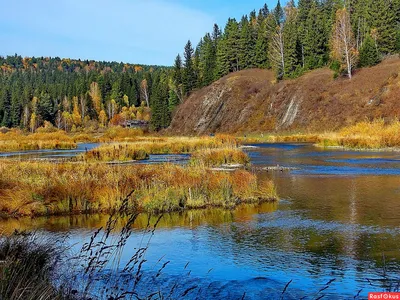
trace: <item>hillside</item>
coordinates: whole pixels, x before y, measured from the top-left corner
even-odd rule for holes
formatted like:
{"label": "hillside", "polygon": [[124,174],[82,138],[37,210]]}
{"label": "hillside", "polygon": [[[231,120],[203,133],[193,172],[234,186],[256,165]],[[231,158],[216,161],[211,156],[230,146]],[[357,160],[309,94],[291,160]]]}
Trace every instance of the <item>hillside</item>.
{"label": "hillside", "polygon": [[375,67],[361,69],[356,72],[352,80],[345,78],[333,79],[333,72],[327,68],[312,71],[297,79],[283,81],[275,83],[273,74],[270,70],[252,69],[233,73],[224,77],[211,85],[196,91],[182,104],[178,108],[174,115],[171,125],[168,131],[175,134],[201,134],[218,132],[233,133],[300,130],[305,131],[311,131],[334,130],[361,120],[377,118],[387,118],[392,119],[400,116],[400,57],[391,57]]}

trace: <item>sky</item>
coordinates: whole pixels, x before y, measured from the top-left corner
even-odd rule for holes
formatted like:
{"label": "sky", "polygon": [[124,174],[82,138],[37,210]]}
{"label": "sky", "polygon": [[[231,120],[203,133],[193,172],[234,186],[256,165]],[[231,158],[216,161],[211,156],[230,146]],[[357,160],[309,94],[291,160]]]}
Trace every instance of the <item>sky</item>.
{"label": "sky", "polygon": [[243,14],[247,14],[254,9],[259,10],[266,2],[271,9],[278,0],[95,0],[0,0],[3,15],[0,19],[0,56],[18,54],[24,56],[46,56],[66,58],[103,60],[142,64],[161,65],[172,65],[177,54],[182,52],[184,46],[189,38],[195,45],[205,33],[211,31],[214,23],[223,27],[229,17],[240,18]]}

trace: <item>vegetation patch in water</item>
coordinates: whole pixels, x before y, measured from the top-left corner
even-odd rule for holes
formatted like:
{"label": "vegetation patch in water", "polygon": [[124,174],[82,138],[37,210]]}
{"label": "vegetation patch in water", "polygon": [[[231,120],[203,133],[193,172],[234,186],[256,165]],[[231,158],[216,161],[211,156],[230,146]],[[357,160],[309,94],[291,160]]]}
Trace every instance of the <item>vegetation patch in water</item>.
{"label": "vegetation patch in water", "polygon": [[23,162],[3,161],[0,165],[0,211],[7,215],[43,215],[100,212],[110,212],[120,206],[122,197],[134,191],[133,197],[129,204],[130,209],[139,211],[162,212],[193,208],[200,208],[216,206],[221,207],[233,207],[241,203],[274,200],[278,199],[272,182],[266,181],[259,182],[255,175],[243,170],[237,170],[231,173],[221,172],[214,172],[203,166],[193,166],[185,167],[168,164],[158,165],[143,165],[115,166],[93,163],[61,163],[57,164],[45,162]]}
{"label": "vegetation patch in water", "polygon": [[150,154],[183,154],[201,150],[225,148],[236,149],[238,146],[237,141],[232,137],[223,135],[215,137],[198,137],[194,138],[184,137],[155,138],[148,137],[136,142],[106,144],[86,152],[80,159],[87,161],[116,161],[139,160],[147,159]]}

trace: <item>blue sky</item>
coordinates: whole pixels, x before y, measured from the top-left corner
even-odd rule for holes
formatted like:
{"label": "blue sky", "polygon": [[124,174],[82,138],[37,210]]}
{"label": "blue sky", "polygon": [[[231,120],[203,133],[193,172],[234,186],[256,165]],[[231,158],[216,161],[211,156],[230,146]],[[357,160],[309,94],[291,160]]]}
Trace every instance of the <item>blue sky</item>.
{"label": "blue sky", "polygon": [[0,0],[3,15],[0,19],[0,55],[10,55],[17,53],[23,56],[53,56],[147,64],[171,65],[177,53],[181,52],[187,40],[191,39],[195,45],[206,32],[211,30],[214,23],[224,26],[229,16],[238,18],[254,9],[259,9],[266,2],[270,8],[276,5],[276,0],[119,0]]}

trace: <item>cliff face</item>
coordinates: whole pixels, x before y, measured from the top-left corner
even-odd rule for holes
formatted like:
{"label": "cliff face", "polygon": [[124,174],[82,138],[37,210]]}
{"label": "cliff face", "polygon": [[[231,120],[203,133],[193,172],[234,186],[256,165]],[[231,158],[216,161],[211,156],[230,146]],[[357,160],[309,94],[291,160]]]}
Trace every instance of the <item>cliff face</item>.
{"label": "cliff face", "polygon": [[191,134],[203,134],[219,132],[232,133],[301,130],[306,131],[316,131],[333,130],[365,119],[382,118],[392,119],[400,116],[400,58],[389,58],[376,67],[362,69],[356,72],[352,80],[345,78],[333,79],[333,72],[326,68],[312,71],[295,80],[287,80],[276,83],[272,72],[267,70],[252,69],[230,74],[209,86],[195,92],[183,103],[179,106],[175,113],[170,127],[167,131],[172,134],[186,135]]}

